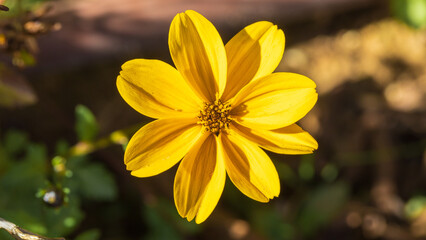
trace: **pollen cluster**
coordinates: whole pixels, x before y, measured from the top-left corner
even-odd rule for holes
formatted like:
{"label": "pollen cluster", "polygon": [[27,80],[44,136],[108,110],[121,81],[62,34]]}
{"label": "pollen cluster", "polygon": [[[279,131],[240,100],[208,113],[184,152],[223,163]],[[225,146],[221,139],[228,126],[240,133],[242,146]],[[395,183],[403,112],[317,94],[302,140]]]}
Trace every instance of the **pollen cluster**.
{"label": "pollen cluster", "polygon": [[231,118],[229,116],[231,105],[225,104],[219,99],[212,103],[204,103],[203,110],[200,111],[200,115],[198,117],[199,121],[196,123],[203,125],[205,130],[213,133],[218,134],[220,130],[224,129],[229,127],[229,123],[231,122]]}

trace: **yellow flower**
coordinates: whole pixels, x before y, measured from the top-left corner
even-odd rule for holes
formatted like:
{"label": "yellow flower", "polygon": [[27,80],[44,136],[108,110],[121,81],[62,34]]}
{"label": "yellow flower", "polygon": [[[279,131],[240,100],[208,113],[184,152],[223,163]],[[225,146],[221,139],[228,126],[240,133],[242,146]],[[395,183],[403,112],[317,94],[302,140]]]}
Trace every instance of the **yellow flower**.
{"label": "yellow flower", "polygon": [[283,55],[285,39],[283,32],[270,22],[257,22],[246,27],[234,37],[224,46],[220,36],[214,26],[205,18],[197,12],[189,10],[177,15],[172,21],[169,34],[169,46],[171,55],[176,68],[160,60],[137,59],[125,62],[117,79],[117,87],[124,100],[132,107],[143,115],[157,119],[141,128],[131,139],[125,152],[124,161],[131,174],[138,177],[148,177],[164,172],[182,160],[175,175],[174,188],[175,204],[180,215],[190,221],[195,218],[196,224],[205,221],[217,204],[224,188],[226,174],[240,191],[252,199],[262,202],[267,202],[280,194],[280,184],[277,172],[270,158],[260,147],[273,152],[284,154],[310,154],[318,146],[316,141],[296,124],[316,103],[317,95],[314,82],[305,76],[292,73],[272,73],[278,65]]}

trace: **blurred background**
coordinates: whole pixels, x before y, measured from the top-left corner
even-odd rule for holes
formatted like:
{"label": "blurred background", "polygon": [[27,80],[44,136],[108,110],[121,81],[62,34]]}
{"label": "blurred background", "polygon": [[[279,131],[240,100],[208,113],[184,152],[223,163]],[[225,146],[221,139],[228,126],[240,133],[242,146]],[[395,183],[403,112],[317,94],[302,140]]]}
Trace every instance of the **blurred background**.
{"label": "blurred background", "polygon": [[[198,0],[0,0],[0,143],[0,216],[30,231],[47,236],[81,240],[114,239],[319,239],[426,239],[426,0]],[[117,93],[115,82],[122,63],[133,58],[155,58],[171,63],[167,40],[170,23],[176,14],[189,9],[197,10],[216,26],[225,43],[246,25],[262,20],[272,21],[286,33],[286,48],[283,59],[277,70],[295,72],[308,76],[316,82],[319,98],[317,105],[299,124],[319,141],[319,148],[313,155],[291,156],[269,153],[280,175],[282,191],[279,197],[266,204],[251,200],[238,191],[228,179],[221,200],[209,219],[201,225],[189,223],[178,215],[173,199],[173,181],[176,167],[158,176],[141,179],[131,177],[123,162],[123,148],[132,134],[141,126],[150,121],[127,105]],[[0,239],[12,239],[5,230],[0,230]]]}

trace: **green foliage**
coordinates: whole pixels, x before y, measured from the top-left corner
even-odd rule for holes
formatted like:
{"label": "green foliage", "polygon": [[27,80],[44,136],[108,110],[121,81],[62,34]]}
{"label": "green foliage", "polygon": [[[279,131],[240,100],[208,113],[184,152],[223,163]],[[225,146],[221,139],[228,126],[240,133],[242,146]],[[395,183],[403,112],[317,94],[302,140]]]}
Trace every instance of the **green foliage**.
{"label": "green foliage", "polygon": [[8,151],[8,153],[12,154],[16,154],[19,151],[25,148],[25,147],[28,143],[28,135],[23,132],[18,131],[12,129],[7,132],[5,136],[4,145],[4,149]]}
{"label": "green foliage", "polygon": [[406,203],[405,208],[405,212],[406,216],[412,219],[416,218],[417,217],[425,210],[426,210],[426,196],[414,196]]}
{"label": "green foliage", "polygon": [[97,229],[91,229],[82,233],[75,238],[75,240],[96,240],[100,239],[101,232]]}
{"label": "green foliage", "polygon": [[150,231],[146,237],[145,239],[151,240],[160,239],[164,239],[177,240],[181,239],[177,231],[171,226],[166,221],[156,210],[155,208],[147,207],[146,206],[144,213],[145,218],[147,221]]}
{"label": "green foliage", "polygon": [[[111,174],[102,164],[90,161],[86,156],[72,157],[66,160],[62,159],[58,164],[58,157],[53,160],[54,165],[66,164],[66,171],[74,174],[65,175],[64,179],[56,177],[54,182],[49,182],[50,176],[55,173],[49,164],[45,146],[41,144],[32,143],[25,133],[10,129],[0,141],[0,191],[2,195],[0,199],[0,216],[27,230],[43,235],[52,237],[65,236],[75,230],[82,220],[84,215],[81,209],[81,201],[107,201],[114,200],[117,196],[117,187]],[[51,207],[44,203],[42,199],[35,196],[42,197],[47,190],[55,188],[66,196],[66,201],[57,207]],[[81,239],[98,239],[100,234],[94,230],[81,235]],[[62,141],[57,147],[62,153],[67,151],[68,145]],[[10,237],[0,231],[0,239],[9,239]]]}
{"label": "green foliage", "polygon": [[276,164],[277,171],[282,181],[284,181],[287,185],[292,186],[294,186],[295,185],[297,180],[297,176],[293,169],[287,164],[282,161],[277,161],[273,162]]}
{"label": "green foliage", "polygon": [[338,182],[330,185],[325,185],[321,186],[310,192],[308,194],[305,198],[306,199],[301,209],[297,222],[302,231],[303,235],[310,236],[314,234],[318,229],[327,224],[333,219],[343,206],[346,202],[349,196],[349,190],[347,184],[342,182]]}
{"label": "green foliage", "polygon": [[253,216],[251,217],[251,221],[255,227],[269,239],[274,240],[290,240],[295,238],[295,226],[286,222],[281,214],[276,209],[269,207],[265,207],[261,208],[253,209]]}
{"label": "green foliage", "polygon": [[86,106],[82,105],[77,105],[76,110],[75,108],[76,120],[75,130],[80,141],[93,141],[96,137],[98,133],[99,129],[99,127],[95,117],[93,113]]}
{"label": "green foliage", "polygon": [[[23,228],[33,232],[51,237],[65,235],[75,229],[76,225],[82,220],[83,214],[79,207],[80,204],[78,198],[71,197],[67,204],[59,208],[51,208],[44,204],[40,199],[36,198],[36,194],[39,189],[46,186],[46,177],[48,170],[46,150],[43,145],[29,142],[25,134],[14,130],[9,130],[6,134],[3,145],[0,141],[0,153],[5,157],[0,160],[9,163],[0,165],[0,191],[3,195],[0,199],[0,212],[2,217],[14,223]],[[73,219],[75,223],[74,225],[65,224],[67,219]]]}
{"label": "green foliage", "polygon": [[8,234],[6,230],[0,229],[0,239],[5,240],[14,240],[14,238]]}
{"label": "green foliage", "polygon": [[49,0],[7,0],[2,4],[9,8],[9,11],[5,14],[0,14],[0,19],[4,17],[6,18],[8,17],[12,17],[23,12],[37,9],[43,2],[51,1]]}
{"label": "green foliage", "polygon": [[34,66],[36,64],[36,60],[33,54],[32,54],[26,50],[25,49],[21,49],[19,53],[17,55],[19,56],[15,56],[15,59],[20,59],[18,60],[22,62],[17,66]]}
{"label": "green foliage", "polygon": [[67,185],[72,186],[72,190],[78,193],[82,197],[89,200],[104,201],[111,201],[115,199],[117,195],[117,187],[113,178],[110,172],[102,165],[98,163],[89,162],[86,157],[73,157],[68,160],[68,167],[73,173],[72,178],[67,179],[66,182]]}
{"label": "green foliage", "polygon": [[306,181],[307,181],[311,180],[314,176],[315,175],[314,160],[312,156],[310,155],[304,155],[298,169],[299,174],[300,178]]}
{"label": "green foliage", "polygon": [[184,239],[182,233],[184,233],[192,235],[201,231],[201,226],[195,223],[194,221],[190,222],[184,220],[176,213],[176,209],[174,205],[168,200],[157,200],[156,202],[145,206],[143,210],[143,214],[144,218],[148,225],[149,231],[148,235],[143,239],[166,239],[175,240]]}
{"label": "green foliage", "polygon": [[415,28],[422,28],[426,27],[426,0],[391,0],[391,8],[395,16],[399,19],[403,21],[407,24]]}
{"label": "green foliage", "polygon": [[58,140],[55,147],[55,151],[58,156],[66,156],[70,148],[70,146],[68,142],[62,139],[60,140]]}
{"label": "green foliage", "polygon": [[334,164],[330,163],[324,166],[321,171],[321,177],[327,182],[332,182],[337,178],[339,170],[338,169]]}

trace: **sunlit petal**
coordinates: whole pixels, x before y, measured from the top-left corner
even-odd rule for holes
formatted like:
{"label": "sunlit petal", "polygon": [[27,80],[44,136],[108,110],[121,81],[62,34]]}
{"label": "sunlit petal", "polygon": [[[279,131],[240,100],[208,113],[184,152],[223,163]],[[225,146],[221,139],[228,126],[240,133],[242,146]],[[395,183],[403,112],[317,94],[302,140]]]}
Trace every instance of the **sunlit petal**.
{"label": "sunlit petal", "polygon": [[126,62],[122,66],[122,70],[117,78],[117,87],[121,95],[126,102],[136,110],[142,114],[154,118],[168,118],[178,116],[182,116],[197,113],[202,105],[202,101],[197,97],[177,70],[168,64],[158,60],[137,59]]}
{"label": "sunlit petal", "polygon": [[233,118],[239,123],[245,126],[253,129],[257,128],[269,130],[281,128],[293,124],[307,114],[313,107],[317,100],[316,86],[314,82],[308,78],[302,75],[291,73],[274,73],[262,78],[251,82],[247,85],[237,94],[233,103],[233,108],[231,112]]}
{"label": "sunlit petal", "polygon": [[257,22],[246,27],[231,39],[225,46],[228,63],[228,77],[226,87],[224,92],[222,98],[225,101],[231,98],[243,87],[252,80],[268,75],[273,72],[280,62],[283,56],[285,41],[284,32],[269,22],[263,21],[261,22]]}
{"label": "sunlit petal", "polygon": [[221,38],[215,27],[208,20],[198,13],[194,11],[189,10],[183,13],[178,14],[172,21],[169,34],[169,46],[172,58],[177,68],[192,87],[199,95],[203,99],[207,102],[214,102],[217,93],[221,95],[225,87],[226,81],[227,62],[225,49]]}
{"label": "sunlit petal", "polygon": [[249,197],[261,202],[267,202],[274,197],[278,196],[280,192],[280,184],[277,172],[272,162],[265,152],[262,150],[255,144],[238,135],[231,132],[231,134],[221,134],[220,139],[222,142],[225,155],[225,162],[226,170],[231,180],[240,191]]}
{"label": "sunlit petal", "polygon": [[181,160],[202,135],[202,130],[200,126],[195,123],[195,119],[161,119],[152,122],[141,128],[131,139],[128,145],[125,153],[124,160],[128,170],[132,171],[131,174],[138,177],[147,177],[156,175],[169,169]]}
{"label": "sunlit petal", "polygon": [[295,124],[285,127],[279,129],[271,130],[253,129],[245,127],[234,122],[230,127],[240,135],[262,147],[263,148],[276,153],[285,154],[307,154],[311,153],[318,148],[318,144],[314,138],[307,132]]}
{"label": "sunlit petal", "polygon": [[181,216],[187,218],[189,222],[195,217],[196,223],[201,223],[209,216],[217,204],[222,193],[224,186],[226,177],[226,173],[224,165],[222,149],[219,145],[215,134],[205,134],[205,139],[200,139],[183,159],[177,171],[174,184],[174,197],[176,206]]}

